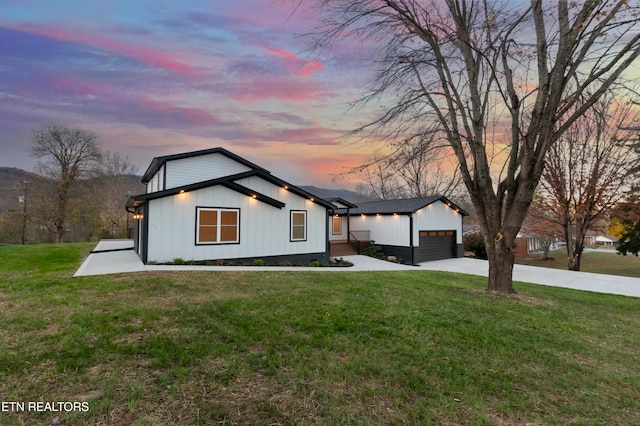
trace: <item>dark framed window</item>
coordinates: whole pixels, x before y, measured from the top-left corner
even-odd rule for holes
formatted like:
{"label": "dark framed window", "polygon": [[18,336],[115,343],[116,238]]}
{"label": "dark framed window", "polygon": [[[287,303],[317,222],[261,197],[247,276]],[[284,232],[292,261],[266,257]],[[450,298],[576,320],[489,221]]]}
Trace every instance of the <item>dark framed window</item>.
{"label": "dark framed window", "polygon": [[290,241],[306,241],[307,237],[307,227],[306,222],[307,216],[307,212],[300,210],[301,211],[292,210],[290,213]]}
{"label": "dark framed window", "polygon": [[197,219],[196,234],[196,244],[218,244],[239,243],[239,219],[240,209],[220,208],[198,207],[196,210]]}

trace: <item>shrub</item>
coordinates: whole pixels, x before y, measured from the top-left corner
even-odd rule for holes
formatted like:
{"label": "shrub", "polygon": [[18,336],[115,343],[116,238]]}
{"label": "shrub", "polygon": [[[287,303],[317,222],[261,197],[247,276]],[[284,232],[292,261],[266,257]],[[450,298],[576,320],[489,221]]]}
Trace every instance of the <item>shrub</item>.
{"label": "shrub", "polygon": [[378,246],[374,245],[375,241],[371,240],[369,245],[363,250],[361,254],[364,255],[377,258],[382,258],[384,257],[384,253],[382,253],[382,248]]}
{"label": "shrub", "polygon": [[173,264],[178,265],[183,265],[185,264],[185,260],[182,258],[178,257],[173,259]]}
{"label": "shrub", "polygon": [[320,262],[316,260],[312,260],[314,261],[311,261],[311,266],[314,267],[320,267]]}
{"label": "shrub", "polygon": [[256,266],[263,266],[264,264],[264,263],[263,259],[254,259],[253,261],[253,265]]}
{"label": "shrub", "polygon": [[463,243],[465,252],[472,252],[475,258],[483,259],[487,259],[487,253],[483,237],[481,233],[477,232],[469,234],[463,236]]}

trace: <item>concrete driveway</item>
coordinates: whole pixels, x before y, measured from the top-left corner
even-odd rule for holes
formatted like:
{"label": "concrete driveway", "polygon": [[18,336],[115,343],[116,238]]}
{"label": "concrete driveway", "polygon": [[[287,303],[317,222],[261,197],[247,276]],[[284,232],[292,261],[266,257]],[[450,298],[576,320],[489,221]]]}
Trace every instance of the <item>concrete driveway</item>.
{"label": "concrete driveway", "polygon": [[[317,271],[344,272],[367,271],[388,271],[401,270],[412,271],[429,270],[453,272],[484,276],[488,276],[488,261],[467,258],[460,258],[426,262],[416,266],[403,265],[363,256],[345,256],[344,259],[354,263],[353,267],[337,268],[289,267],[265,266],[261,267],[253,266],[201,266],[179,265],[144,265],[133,249],[133,242],[129,240],[101,240],[73,276],[84,276],[149,271],[237,271],[241,270],[258,271]],[[640,278],[624,277],[520,265],[514,265],[513,281],[518,281],[551,286],[636,297],[640,297]]]}

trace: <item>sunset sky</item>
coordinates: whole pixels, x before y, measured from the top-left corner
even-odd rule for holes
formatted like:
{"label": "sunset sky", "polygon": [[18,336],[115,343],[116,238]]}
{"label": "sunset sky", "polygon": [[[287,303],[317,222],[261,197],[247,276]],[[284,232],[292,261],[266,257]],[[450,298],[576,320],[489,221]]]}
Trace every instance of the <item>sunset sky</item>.
{"label": "sunset sky", "polygon": [[373,67],[365,46],[344,42],[319,55],[310,54],[311,39],[300,35],[310,32],[317,23],[309,11],[292,12],[293,2],[285,0],[190,0],[181,2],[156,0],[2,0],[0,12],[0,165],[33,170],[36,160],[27,154],[33,128],[48,122],[94,131],[104,149],[131,157],[141,175],[153,157],[221,146],[271,171],[275,175],[296,184],[313,184],[321,187],[354,189],[357,180],[350,178],[334,182],[333,176],[361,163],[375,148],[346,140],[343,134],[372,118],[371,111],[349,110],[349,103],[362,95]]}

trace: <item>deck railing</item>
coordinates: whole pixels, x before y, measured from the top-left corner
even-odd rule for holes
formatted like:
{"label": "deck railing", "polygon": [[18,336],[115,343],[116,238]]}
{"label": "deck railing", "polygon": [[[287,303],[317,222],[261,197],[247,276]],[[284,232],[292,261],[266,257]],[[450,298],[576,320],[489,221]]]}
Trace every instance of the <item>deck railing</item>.
{"label": "deck railing", "polygon": [[370,230],[361,230],[359,231],[352,231],[348,234],[350,234],[350,239],[351,243],[356,249],[358,254],[361,254],[362,249],[366,248],[370,243]]}

